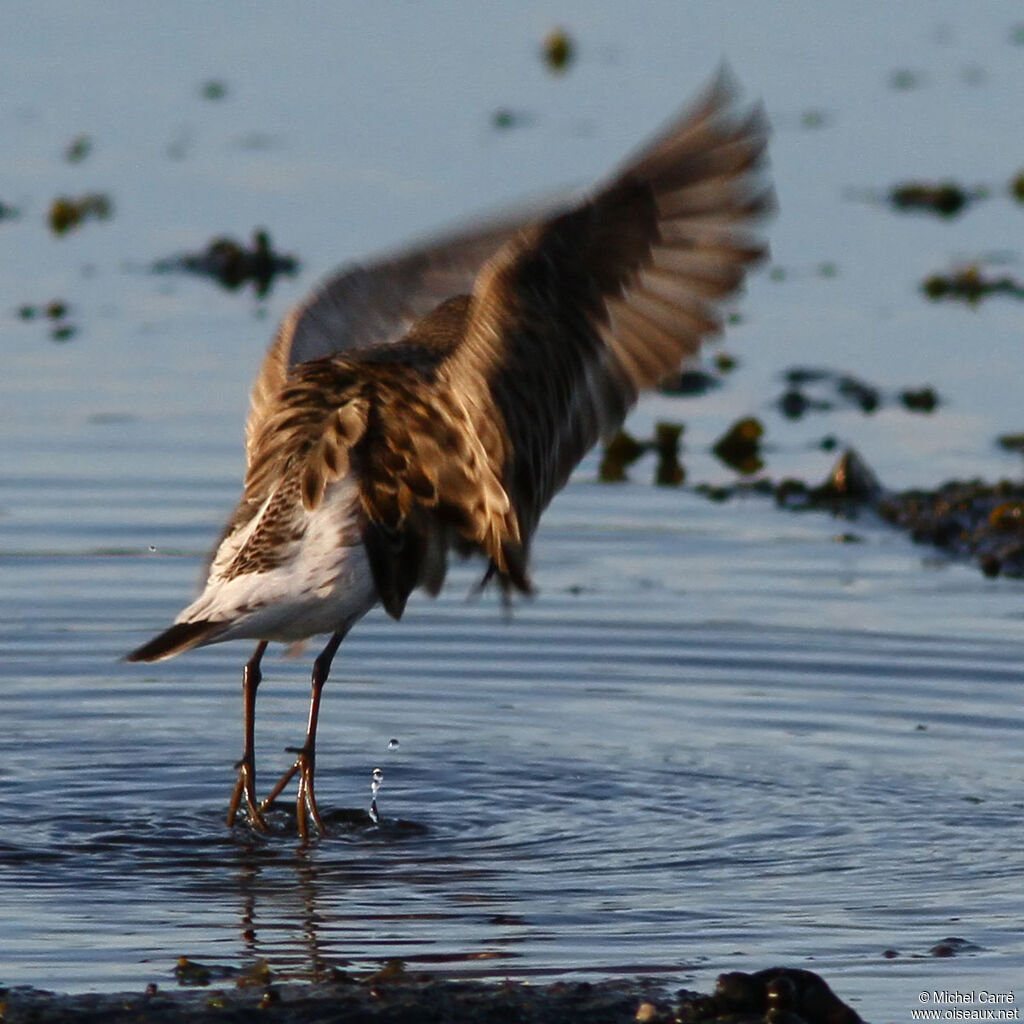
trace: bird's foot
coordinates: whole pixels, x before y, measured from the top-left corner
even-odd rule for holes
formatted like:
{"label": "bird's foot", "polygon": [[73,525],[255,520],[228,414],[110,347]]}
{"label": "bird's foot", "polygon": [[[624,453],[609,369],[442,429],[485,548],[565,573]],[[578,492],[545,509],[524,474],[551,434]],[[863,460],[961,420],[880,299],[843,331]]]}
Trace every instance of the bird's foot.
{"label": "bird's foot", "polygon": [[238,775],[233,794],[230,802],[226,821],[229,828],[233,826],[243,797],[245,801],[246,814],[250,825],[257,831],[266,832],[267,826],[257,802],[255,791],[255,770],[254,763],[252,758],[243,757],[236,765]]}
{"label": "bird's foot", "polygon": [[296,797],[296,816],[299,835],[304,840],[308,839],[310,819],[320,835],[326,835],[326,828],[318,809],[315,797],[314,778],[315,755],[313,751],[304,747],[287,749],[297,755],[295,761],[290,768],[286,770],[268,795],[259,805],[259,812],[264,812],[270,807],[295,775],[299,775]]}

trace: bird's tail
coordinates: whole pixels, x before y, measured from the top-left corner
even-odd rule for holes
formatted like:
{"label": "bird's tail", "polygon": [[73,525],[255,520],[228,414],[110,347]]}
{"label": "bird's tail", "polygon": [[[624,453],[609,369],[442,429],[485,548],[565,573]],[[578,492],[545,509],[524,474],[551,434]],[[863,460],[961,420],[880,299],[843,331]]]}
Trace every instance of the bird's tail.
{"label": "bird's tail", "polygon": [[205,620],[174,624],[166,630],[126,655],[124,660],[131,662],[152,662],[167,659],[185,651],[211,642],[228,629],[228,624],[222,621]]}

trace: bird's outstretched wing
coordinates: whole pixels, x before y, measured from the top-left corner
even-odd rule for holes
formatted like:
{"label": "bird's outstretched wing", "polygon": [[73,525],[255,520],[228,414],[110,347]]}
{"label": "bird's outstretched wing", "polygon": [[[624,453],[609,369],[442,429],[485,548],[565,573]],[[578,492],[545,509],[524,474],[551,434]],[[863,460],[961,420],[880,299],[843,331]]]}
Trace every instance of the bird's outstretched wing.
{"label": "bird's outstretched wing", "polygon": [[[528,590],[528,545],[541,512],[597,438],[618,426],[640,390],[655,384],[720,327],[720,305],[737,291],[749,266],[766,255],[756,224],[774,205],[763,167],[768,128],[761,110],[738,111],[732,82],[723,71],[699,100],[586,201],[516,232],[481,269],[470,296],[454,300],[421,323],[411,340],[434,319],[448,341],[429,374],[417,375],[414,388],[378,393],[379,427],[370,433],[360,481],[367,526],[363,535],[383,604],[397,618],[415,585],[437,588],[448,546],[483,553],[504,586]],[[412,350],[424,352],[427,331]]]}
{"label": "bird's outstretched wing", "polygon": [[[721,304],[737,291],[749,266],[767,254],[756,228],[775,203],[764,171],[767,122],[761,109],[738,110],[732,78],[723,70],[694,104],[629,161],[586,202],[519,232],[485,265],[475,283],[464,339],[444,365],[442,387],[467,398],[473,422],[518,515],[519,540],[526,544],[544,508],[597,438],[616,428],[642,388],[653,386],[720,328]],[[500,552],[489,552],[501,570]]]}

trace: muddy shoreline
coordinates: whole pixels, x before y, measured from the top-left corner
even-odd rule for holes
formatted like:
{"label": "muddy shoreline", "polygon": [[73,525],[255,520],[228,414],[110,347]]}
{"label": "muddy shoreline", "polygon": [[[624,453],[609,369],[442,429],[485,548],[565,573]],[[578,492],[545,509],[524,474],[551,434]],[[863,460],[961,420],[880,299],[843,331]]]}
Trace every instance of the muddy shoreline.
{"label": "muddy shoreline", "polygon": [[63,994],[25,987],[0,988],[0,1020],[5,1024],[55,1024],[66,1020],[81,1024],[123,1024],[140,1021],[174,1024],[182,1022],[269,1020],[300,1024],[325,1024],[329,1021],[424,1023],[460,1020],[517,1021],[532,1024],[616,1024],[620,1022],[703,1024],[858,1024],[860,1017],[837,997],[821,977],[805,969],[773,968],[754,973],[733,972],[719,976],[714,993],[703,994],[683,989],[671,993],[650,978],[596,982],[557,982],[542,986],[512,980],[500,983],[454,980],[431,975],[411,975],[395,964],[373,975],[357,978],[346,975],[317,985],[258,983],[259,973],[240,976],[234,986],[187,988],[166,991],[150,985],[145,993]]}

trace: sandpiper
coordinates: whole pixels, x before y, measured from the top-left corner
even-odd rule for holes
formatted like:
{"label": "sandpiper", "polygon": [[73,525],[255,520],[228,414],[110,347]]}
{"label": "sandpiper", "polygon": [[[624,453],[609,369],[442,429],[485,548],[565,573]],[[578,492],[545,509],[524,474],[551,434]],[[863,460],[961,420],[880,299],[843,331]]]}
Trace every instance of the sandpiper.
{"label": "sandpiper", "polygon": [[[226,821],[232,826],[243,803],[251,827],[266,830],[264,813],[296,774],[298,832],[325,831],[314,791],[315,742],[321,694],[337,649],[350,628],[378,603],[397,620],[416,587],[436,595],[444,581],[449,553],[483,556],[486,582],[495,581],[505,594],[530,591],[528,551],[540,515],[588,449],[619,425],[642,389],[653,386],[720,328],[720,307],[767,250],[756,228],[774,202],[764,171],[767,123],[759,107],[741,111],[730,76],[723,70],[685,112],[585,199],[540,217],[491,222],[332,276],[286,317],[262,364],[253,388],[246,430],[247,466],[243,494],[211,556],[205,588],[168,629],[126,656],[131,661],[159,661],[198,646],[235,639],[258,641],[243,673],[244,730],[242,755]],[[261,802],[255,787],[254,716],[261,660],[270,641],[292,643],[317,634],[331,634],[313,665],[307,732],[293,763]]]}

